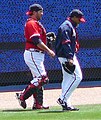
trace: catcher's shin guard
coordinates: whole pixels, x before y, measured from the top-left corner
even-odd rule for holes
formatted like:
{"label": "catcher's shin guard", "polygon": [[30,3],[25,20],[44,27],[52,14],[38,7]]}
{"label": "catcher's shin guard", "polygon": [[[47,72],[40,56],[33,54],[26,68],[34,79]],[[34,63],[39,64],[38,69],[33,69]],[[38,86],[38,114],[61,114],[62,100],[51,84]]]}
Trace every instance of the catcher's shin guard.
{"label": "catcher's shin guard", "polygon": [[21,94],[20,98],[21,100],[25,100],[29,98],[32,94],[37,92],[37,87],[32,84],[29,84]]}
{"label": "catcher's shin guard", "polygon": [[33,94],[34,102],[32,109],[34,110],[35,109],[49,109],[49,106],[43,106],[43,87],[42,87],[36,92],[38,93]]}
{"label": "catcher's shin guard", "polygon": [[34,102],[32,110],[33,109],[41,109],[43,104],[43,88],[42,87],[36,91],[38,92],[33,94]]}

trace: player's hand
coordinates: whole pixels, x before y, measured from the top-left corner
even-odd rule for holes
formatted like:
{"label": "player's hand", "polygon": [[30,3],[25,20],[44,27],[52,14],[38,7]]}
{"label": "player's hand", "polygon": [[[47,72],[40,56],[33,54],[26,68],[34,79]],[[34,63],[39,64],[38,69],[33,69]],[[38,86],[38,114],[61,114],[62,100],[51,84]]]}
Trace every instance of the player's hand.
{"label": "player's hand", "polygon": [[48,54],[52,57],[56,56],[55,55],[54,51],[50,50],[49,49]]}

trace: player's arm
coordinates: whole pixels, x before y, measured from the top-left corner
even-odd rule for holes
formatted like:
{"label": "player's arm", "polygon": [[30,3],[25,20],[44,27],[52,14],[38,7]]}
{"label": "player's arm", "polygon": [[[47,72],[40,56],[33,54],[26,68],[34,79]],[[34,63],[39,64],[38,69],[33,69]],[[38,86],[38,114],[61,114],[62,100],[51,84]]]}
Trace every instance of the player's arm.
{"label": "player's arm", "polygon": [[34,36],[30,39],[32,39],[34,45],[35,45],[44,51],[46,51],[50,56],[54,57],[55,55],[55,53],[46,46],[39,37],[40,36]]}
{"label": "player's arm", "polygon": [[74,51],[71,46],[70,31],[71,33],[70,29],[66,29],[66,28],[62,30],[62,36],[63,34],[62,39],[62,44],[65,55],[68,60],[71,66],[73,63],[73,61]]}
{"label": "player's arm", "polygon": [[63,31],[62,29],[62,33],[63,37],[62,35],[62,40],[63,50],[66,52],[64,52],[66,56],[68,59],[72,59],[74,55],[74,52],[71,46],[71,42],[72,42],[70,38],[70,31],[68,29],[64,29]]}
{"label": "player's arm", "polygon": [[37,24],[34,22],[30,23],[29,22],[28,26],[27,26],[29,31],[30,35],[29,35],[31,40],[32,40],[34,45],[38,47],[44,51],[46,51],[50,56],[54,57],[55,55],[55,53],[46,46],[42,41],[39,36],[40,36],[40,35],[37,30]]}

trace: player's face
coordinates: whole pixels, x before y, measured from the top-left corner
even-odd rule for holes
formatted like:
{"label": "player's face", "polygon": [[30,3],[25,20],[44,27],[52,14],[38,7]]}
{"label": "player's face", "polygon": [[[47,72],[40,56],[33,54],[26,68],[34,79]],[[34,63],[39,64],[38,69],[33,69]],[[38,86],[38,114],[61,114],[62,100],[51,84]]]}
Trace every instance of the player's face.
{"label": "player's face", "polygon": [[42,18],[43,14],[43,10],[41,10],[37,12],[36,16],[37,20],[40,20]]}
{"label": "player's face", "polygon": [[81,23],[80,22],[80,18],[74,16],[74,22],[77,24]]}

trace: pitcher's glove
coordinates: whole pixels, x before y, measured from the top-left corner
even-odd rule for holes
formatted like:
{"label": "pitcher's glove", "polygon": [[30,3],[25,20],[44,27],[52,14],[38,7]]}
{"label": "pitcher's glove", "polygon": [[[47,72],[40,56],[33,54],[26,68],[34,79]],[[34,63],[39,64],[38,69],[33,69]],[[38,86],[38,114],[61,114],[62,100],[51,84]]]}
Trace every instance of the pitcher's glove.
{"label": "pitcher's glove", "polygon": [[75,65],[74,64],[72,65],[69,64],[69,62],[64,62],[66,63],[62,63],[62,65],[65,71],[70,74],[73,74],[75,70]]}
{"label": "pitcher's glove", "polygon": [[49,32],[46,34],[47,38],[47,45],[51,50],[52,48],[53,42],[55,41],[56,37],[55,33],[53,32]]}

